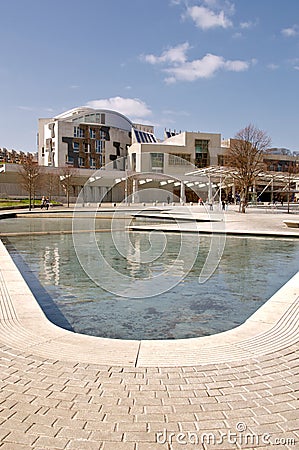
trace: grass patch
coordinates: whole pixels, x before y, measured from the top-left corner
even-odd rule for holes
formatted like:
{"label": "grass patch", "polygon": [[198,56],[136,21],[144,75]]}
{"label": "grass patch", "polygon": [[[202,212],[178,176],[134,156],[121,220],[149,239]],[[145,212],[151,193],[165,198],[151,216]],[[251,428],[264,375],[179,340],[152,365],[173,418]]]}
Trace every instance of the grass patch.
{"label": "grass patch", "polygon": [[[15,199],[10,200],[8,199],[0,199],[0,209],[15,208],[22,208],[29,207],[29,199],[19,199],[21,200]],[[41,203],[41,200],[35,200],[35,202],[31,201],[31,206],[34,207],[40,207]],[[55,201],[51,201],[51,204],[56,205],[61,205],[61,203]]]}

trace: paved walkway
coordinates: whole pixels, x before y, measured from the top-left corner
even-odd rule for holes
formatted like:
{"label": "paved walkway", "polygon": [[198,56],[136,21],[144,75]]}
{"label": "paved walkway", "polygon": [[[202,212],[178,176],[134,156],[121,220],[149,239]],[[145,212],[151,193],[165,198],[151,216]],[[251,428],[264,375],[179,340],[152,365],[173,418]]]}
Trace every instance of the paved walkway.
{"label": "paved walkway", "polygon": [[[267,449],[299,449],[299,443],[299,364],[298,360],[299,340],[299,272],[292,279],[240,327],[215,336],[177,341],[126,341],[105,339],[79,335],[59,328],[47,321],[2,243],[0,243],[0,433],[0,450],[36,449],[124,449],[140,450],[157,449]],[[271,222],[284,229],[277,218]],[[261,215],[258,223],[266,223]]]}
{"label": "paved walkway", "polygon": [[[216,208],[212,211],[210,211],[204,207],[193,206],[185,208],[185,214],[183,213],[184,209],[179,207],[174,209],[173,212],[167,211],[154,213],[153,211],[143,212],[143,221],[146,216],[153,219],[160,220],[164,218],[165,222],[156,225],[149,222],[141,224],[137,221],[131,224],[130,228],[133,230],[151,230],[156,229],[170,232],[217,233],[223,233],[229,235],[251,235],[299,238],[299,228],[290,228],[284,223],[287,221],[299,222],[299,215],[295,214],[288,214],[277,209],[272,209],[260,210],[257,208],[248,208],[246,214],[238,213],[238,207],[230,206],[228,211],[224,212]],[[173,222],[167,223],[166,218],[169,216],[173,218]],[[191,221],[186,219],[191,217]]]}

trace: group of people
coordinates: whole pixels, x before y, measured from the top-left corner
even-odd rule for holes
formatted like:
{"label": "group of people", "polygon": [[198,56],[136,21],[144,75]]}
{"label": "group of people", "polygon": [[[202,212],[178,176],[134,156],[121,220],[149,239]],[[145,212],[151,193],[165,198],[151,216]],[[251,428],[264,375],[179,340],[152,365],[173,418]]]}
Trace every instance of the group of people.
{"label": "group of people", "polygon": [[[228,209],[229,201],[228,199],[223,199],[221,202],[222,206],[222,210],[226,210]],[[204,206],[205,204],[202,198],[200,197],[199,196],[198,203],[199,205]],[[213,202],[212,202],[208,203],[208,204],[210,208],[210,210],[213,210]]]}
{"label": "group of people", "polygon": [[43,195],[41,202],[41,209],[46,208],[47,211],[49,209],[50,201],[49,203],[49,199],[48,197],[44,197]]}

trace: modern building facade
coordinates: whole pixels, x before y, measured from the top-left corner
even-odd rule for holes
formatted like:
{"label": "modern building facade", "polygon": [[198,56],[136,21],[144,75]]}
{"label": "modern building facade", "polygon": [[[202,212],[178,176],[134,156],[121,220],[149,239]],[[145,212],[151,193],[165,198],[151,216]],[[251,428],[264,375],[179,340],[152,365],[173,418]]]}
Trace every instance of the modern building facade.
{"label": "modern building facade", "polygon": [[100,109],[96,109],[85,107],[81,107],[72,109],[53,118],[39,119],[38,136],[38,160],[40,166],[62,167],[68,165],[72,167],[79,168],[98,169],[111,163],[112,168],[118,168],[112,162],[127,155],[128,148],[132,142],[132,130],[134,129],[153,133],[153,128],[149,125],[134,124],[125,116],[115,111]]}
{"label": "modern building facade", "polygon": [[172,175],[184,175],[192,166],[200,168],[218,164],[218,155],[221,155],[223,151],[221,147],[221,135],[213,133],[189,132],[183,132],[177,133],[165,131],[165,140],[161,142],[150,142],[146,141],[140,142],[135,141],[128,149],[129,166],[133,171],[140,172],[146,172],[163,173]]}
{"label": "modern building facade", "polygon": [[[85,107],[78,107],[54,117],[39,120],[38,141],[38,161],[40,166],[61,169],[67,167],[86,172],[87,183],[84,187],[87,201],[96,202],[105,197],[116,201],[129,192],[143,202],[142,192],[148,187],[162,188],[170,193],[172,198],[177,197],[184,198],[185,192],[189,192],[189,199],[195,200],[197,196],[208,196],[203,192],[209,190],[208,197],[212,197],[212,183],[216,192],[220,179],[224,183],[223,173],[214,169],[224,167],[224,156],[230,145],[230,140],[223,141],[220,133],[165,131],[164,140],[156,139],[153,126],[133,123],[130,119],[115,111]],[[265,155],[265,172],[288,172],[297,166],[296,157],[285,149],[273,149],[273,153]],[[263,198],[270,186],[272,190],[268,197],[272,199],[274,190],[282,189],[270,176],[270,181],[260,181],[257,187]],[[94,178],[87,173],[101,169],[101,173]],[[74,196],[82,184],[82,178],[74,187]],[[111,192],[112,185],[118,192],[117,196]],[[129,183],[124,180],[131,178],[131,188]],[[212,168],[212,172],[206,171],[205,168]],[[154,176],[147,177],[147,172]],[[74,174],[73,179],[78,178]]]}
{"label": "modern building facade", "polygon": [[[22,151],[11,149],[4,148],[0,148],[0,164],[10,163],[13,164],[18,164],[22,163],[23,158],[29,155],[29,153],[26,153]],[[37,154],[32,155],[37,162]]]}

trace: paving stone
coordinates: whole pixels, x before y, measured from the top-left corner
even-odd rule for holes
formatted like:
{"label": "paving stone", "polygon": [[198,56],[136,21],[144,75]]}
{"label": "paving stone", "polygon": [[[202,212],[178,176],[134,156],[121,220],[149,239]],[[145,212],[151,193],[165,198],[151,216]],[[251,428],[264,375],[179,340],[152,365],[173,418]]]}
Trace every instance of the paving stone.
{"label": "paving stone", "polygon": [[147,442],[151,443],[156,444],[156,434],[151,432],[144,432],[128,431],[124,433],[124,442],[134,442],[132,443],[141,442]]}
{"label": "paving stone", "polygon": [[[85,429],[87,424],[87,421],[74,418],[72,419],[62,417],[58,417],[52,416],[53,421],[52,424],[55,428],[72,428],[77,430],[78,429]],[[90,421],[91,424],[95,421]]]}
{"label": "paving stone", "polygon": [[65,448],[69,441],[69,439],[65,438],[50,437],[44,436],[40,436],[35,443],[35,446],[46,449],[51,449],[55,448],[60,449],[65,449]]}
{"label": "paving stone", "polygon": [[[136,446],[134,450],[153,450],[154,448],[152,443],[139,442],[135,444],[137,445]],[[165,450],[169,450],[169,446],[167,442],[166,444],[156,444],[155,446],[156,450],[160,449],[162,450],[167,449]],[[121,448],[123,448],[122,446]]]}
{"label": "paving stone", "polygon": [[[210,413],[214,411],[222,411],[231,410],[232,408],[226,403],[204,403],[202,406],[204,411],[206,411]],[[242,409],[244,408],[239,408]]]}
{"label": "paving stone", "polygon": [[124,433],[117,431],[112,431],[114,432],[108,431],[99,430],[95,431],[92,431],[90,437],[91,440],[96,441],[108,441],[119,442],[123,441]]}
{"label": "paving stone", "polygon": [[281,422],[280,420],[279,424],[278,424],[281,429],[286,432],[291,431],[298,431],[299,425],[299,421],[298,417],[295,419],[289,420],[286,422]]}
{"label": "paving stone", "polygon": [[[101,450],[105,447],[102,446],[105,445],[101,442],[93,441],[87,440],[89,441],[80,440],[82,439],[76,440],[77,439],[73,440],[70,440],[65,448],[67,450]],[[114,449],[115,450],[116,446]]]}
{"label": "paving stone", "polygon": [[115,450],[116,448],[122,450],[136,450],[137,448],[135,443],[129,442],[105,442],[103,445],[103,449],[106,450]]}
{"label": "paving stone", "polygon": [[164,429],[166,430],[167,428],[167,432],[174,432],[176,433],[180,431],[180,422],[178,421],[176,422],[170,422],[166,424],[162,424],[159,422],[151,422],[147,424],[148,431],[157,433],[161,433]]}
{"label": "paving stone", "polygon": [[122,433],[125,432],[129,431],[131,432],[135,431],[140,432],[145,432],[150,431],[148,423],[144,422],[132,423],[130,423],[121,422],[117,424],[117,431],[122,432]]}
{"label": "paving stone", "polygon": [[59,428],[54,427],[46,425],[38,424],[35,423],[31,425],[27,432],[29,433],[27,434],[33,434],[38,436],[38,435],[42,436],[55,437],[59,432]]}
{"label": "paving stone", "polygon": [[185,422],[196,421],[197,419],[197,417],[195,413],[180,413],[179,415],[175,413],[170,413],[172,414],[166,414],[166,421],[169,422],[177,422],[178,420],[181,422]]}
{"label": "paving stone", "polygon": [[[179,423],[178,421],[179,431],[184,432],[194,432],[198,430],[199,429],[199,425],[198,422],[194,421],[192,422],[188,422],[180,421]],[[167,428],[169,432],[168,426],[167,424]]]}
{"label": "paving stone", "polygon": [[26,444],[27,446],[31,446],[36,442],[38,438],[38,434],[34,435],[34,434],[23,433],[20,431],[12,430],[7,436],[2,439],[3,442],[19,444]]}
{"label": "paving stone", "polygon": [[[103,422],[91,421],[87,421],[84,426],[84,430],[91,431],[98,431],[111,433],[115,431],[116,431],[120,424],[116,422]],[[129,426],[131,422],[125,422],[125,424]]]}
{"label": "paving stone", "polygon": [[28,445],[16,443],[9,443],[5,442],[0,446],[1,450],[28,450]]}

